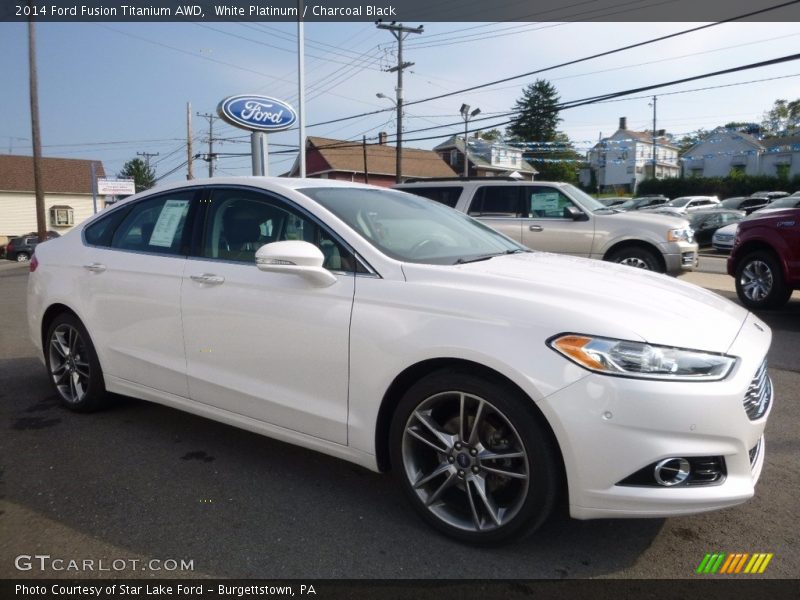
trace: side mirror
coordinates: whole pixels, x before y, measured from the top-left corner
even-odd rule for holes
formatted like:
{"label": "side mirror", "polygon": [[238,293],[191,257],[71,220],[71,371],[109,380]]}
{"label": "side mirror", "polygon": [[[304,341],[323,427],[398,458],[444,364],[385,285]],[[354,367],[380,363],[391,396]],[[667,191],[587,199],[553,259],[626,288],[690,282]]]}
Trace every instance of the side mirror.
{"label": "side mirror", "polygon": [[327,287],[338,281],[334,275],[322,267],[324,256],[316,246],[304,241],[282,241],[264,245],[257,250],[255,260],[258,269],[267,272],[297,275],[302,277],[317,287]]}
{"label": "side mirror", "polygon": [[588,216],[582,211],[576,207],[571,205],[569,206],[565,206],[563,210],[563,218],[570,219],[577,221],[583,221],[588,220]]}

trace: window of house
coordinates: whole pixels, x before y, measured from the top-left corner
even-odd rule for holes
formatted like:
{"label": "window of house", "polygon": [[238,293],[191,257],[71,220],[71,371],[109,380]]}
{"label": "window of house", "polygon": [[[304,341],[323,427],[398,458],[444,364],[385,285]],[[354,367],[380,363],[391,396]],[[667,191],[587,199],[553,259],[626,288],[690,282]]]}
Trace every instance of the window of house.
{"label": "window of house", "polygon": [[450,152],[450,161],[449,161],[451,166],[455,166],[459,164],[459,153],[457,149],[452,149]]}
{"label": "window of house", "polygon": [[54,206],[50,208],[50,221],[52,226],[61,227],[74,225],[74,212],[72,207],[66,206]]}

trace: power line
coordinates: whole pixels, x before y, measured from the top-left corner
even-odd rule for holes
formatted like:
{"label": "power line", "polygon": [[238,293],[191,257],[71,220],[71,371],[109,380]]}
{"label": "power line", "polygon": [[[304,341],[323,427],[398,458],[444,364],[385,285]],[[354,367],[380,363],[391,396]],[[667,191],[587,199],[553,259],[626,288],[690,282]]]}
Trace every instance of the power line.
{"label": "power line", "polygon": [[[775,10],[798,3],[800,0],[790,0],[790,1],[716,22],[680,31],[595,54],[520,74],[442,94],[422,99],[406,102],[406,106],[427,102],[479,89],[538,74],[625,51],[714,27],[722,24],[744,19]],[[312,127],[324,125],[381,113],[392,109],[377,110],[307,125],[307,127]]]}

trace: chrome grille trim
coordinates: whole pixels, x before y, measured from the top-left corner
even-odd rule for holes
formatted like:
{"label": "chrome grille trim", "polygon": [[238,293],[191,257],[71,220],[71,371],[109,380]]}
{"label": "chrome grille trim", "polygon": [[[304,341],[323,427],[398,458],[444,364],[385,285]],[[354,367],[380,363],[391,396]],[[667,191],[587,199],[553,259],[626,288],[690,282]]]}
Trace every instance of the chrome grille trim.
{"label": "chrome grille trim", "polygon": [[767,410],[772,400],[772,384],[768,374],[767,360],[765,359],[755,375],[748,388],[743,401],[743,406],[747,415],[750,420],[756,420],[763,416]]}

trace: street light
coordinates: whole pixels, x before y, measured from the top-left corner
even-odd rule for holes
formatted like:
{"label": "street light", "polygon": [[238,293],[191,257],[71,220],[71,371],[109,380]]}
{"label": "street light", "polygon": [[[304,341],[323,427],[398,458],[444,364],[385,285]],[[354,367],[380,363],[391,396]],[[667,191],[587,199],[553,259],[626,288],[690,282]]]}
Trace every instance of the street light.
{"label": "street light", "polygon": [[471,107],[467,104],[461,104],[460,113],[465,122],[464,134],[464,161],[463,176],[468,178],[468,124],[470,120],[481,112],[478,107],[470,112]]}

